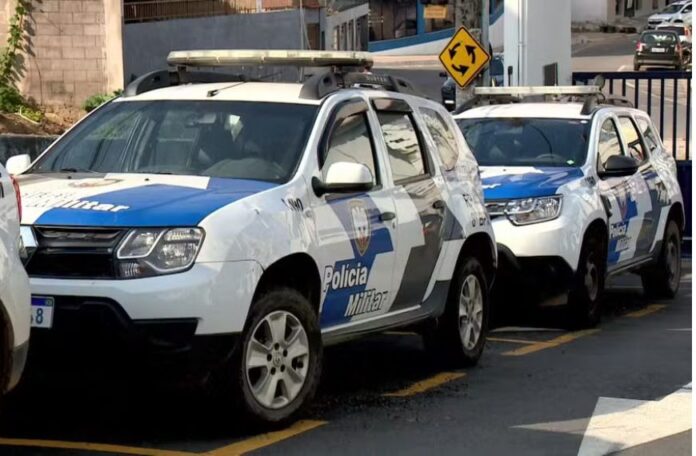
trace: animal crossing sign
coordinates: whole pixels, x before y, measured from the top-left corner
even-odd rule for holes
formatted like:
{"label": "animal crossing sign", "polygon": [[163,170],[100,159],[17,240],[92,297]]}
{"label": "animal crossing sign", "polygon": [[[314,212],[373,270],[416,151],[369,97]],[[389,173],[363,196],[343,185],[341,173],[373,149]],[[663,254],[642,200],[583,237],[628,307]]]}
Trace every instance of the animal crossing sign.
{"label": "animal crossing sign", "polygon": [[446,70],[452,78],[459,86],[463,88],[470,84],[483,69],[487,66],[491,59],[491,55],[474,37],[465,27],[460,27],[438,57]]}

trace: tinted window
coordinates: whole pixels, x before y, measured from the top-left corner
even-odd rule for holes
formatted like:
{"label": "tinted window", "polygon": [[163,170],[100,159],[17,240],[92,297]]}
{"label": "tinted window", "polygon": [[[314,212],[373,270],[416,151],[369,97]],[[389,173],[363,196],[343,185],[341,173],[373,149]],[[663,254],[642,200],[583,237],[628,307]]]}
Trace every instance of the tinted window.
{"label": "tinted window", "polygon": [[148,173],[254,179],[276,182],[285,182],[293,175],[306,143],[317,107],[313,106],[273,103],[202,101],[159,101],[137,102],[113,102],[101,109],[69,133],[38,163],[32,172],[58,172],[63,168],[108,173]]}
{"label": "tinted window", "polygon": [[677,42],[677,35],[673,32],[663,32],[658,31],[654,32],[644,33],[641,38],[641,42],[642,42],[648,45],[668,45],[673,44]]}
{"label": "tinted window", "polygon": [[409,115],[401,113],[383,112],[379,112],[378,115],[382,131],[389,155],[389,160],[393,176],[395,182],[425,174],[425,169],[423,160],[423,156],[417,134],[412,120]]}
{"label": "tinted window", "polygon": [[687,5],[682,11],[682,13],[690,13],[692,10],[692,5]]}
{"label": "tinted window", "polygon": [[453,169],[458,158],[458,149],[456,139],[453,132],[450,127],[440,115],[439,113],[431,109],[421,107],[420,111],[425,121],[426,126],[436,145],[438,153],[446,169]]}
{"label": "tinted window", "polygon": [[640,129],[646,142],[646,144],[650,151],[653,151],[657,149],[659,143],[651,126],[651,122],[645,118],[639,117],[638,122]]}
{"label": "tinted window", "polygon": [[515,118],[492,118],[488,119],[461,119],[457,121],[469,145],[481,166],[521,166],[578,167],[583,165],[586,159],[587,141],[589,130],[589,122],[582,120],[559,119]]}
{"label": "tinted window", "polygon": [[369,168],[376,182],[378,174],[375,164],[373,146],[370,133],[365,114],[361,113],[347,117],[338,121],[333,130],[326,155],[323,160],[323,169],[327,170],[330,165],[337,162],[351,162],[364,164]]}
{"label": "tinted window", "polygon": [[604,171],[607,160],[614,155],[623,155],[623,150],[619,136],[619,135],[613,120],[610,119],[605,121],[601,129],[598,144],[598,168],[600,171]]}
{"label": "tinted window", "polygon": [[642,163],[646,160],[648,156],[643,144],[639,133],[633,121],[628,117],[620,117],[619,120],[623,137],[628,148],[628,153],[637,160]]}

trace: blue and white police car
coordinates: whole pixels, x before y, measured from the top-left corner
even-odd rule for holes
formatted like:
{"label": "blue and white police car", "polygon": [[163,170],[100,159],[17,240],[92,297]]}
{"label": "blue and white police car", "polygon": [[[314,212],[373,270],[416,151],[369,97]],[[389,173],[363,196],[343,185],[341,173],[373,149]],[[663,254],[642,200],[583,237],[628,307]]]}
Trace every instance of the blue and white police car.
{"label": "blue and white police car", "polygon": [[[476,89],[479,95],[493,100],[497,97],[522,97],[521,103],[480,106],[460,113],[455,118],[480,165],[487,208],[491,217],[500,254],[499,291],[513,290],[519,299],[521,289],[534,302],[550,305],[569,304],[572,326],[596,325],[600,317],[600,301],[606,277],[628,270],[640,274],[645,292],[652,296],[675,297],[680,283],[680,254],[684,215],[683,199],[677,179],[675,161],[665,149],[649,116],[616,100],[604,100],[597,86],[581,87]],[[577,102],[524,102],[526,96],[540,96],[572,97]]]}
{"label": "blue and white police car", "polygon": [[[27,157],[13,158],[7,166],[18,172],[31,257],[27,265],[35,305],[52,309],[40,323],[35,319],[33,335],[55,341],[70,338],[84,346],[116,341],[138,349],[187,353],[195,361],[203,361],[227,390],[236,392],[249,415],[267,423],[293,418],[314,394],[321,370],[323,346],[388,328],[418,324],[432,353],[456,364],[474,364],[482,354],[486,337],[489,293],[497,263],[494,237],[484,205],[477,164],[454,121],[442,106],[418,96],[406,81],[363,72],[371,62],[370,54],[287,51],[191,51],[171,53],[168,61],[177,69],[153,72],[131,83],[123,95],[87,116],[29,166]],[[253,82],[242,76],[200,71],[199,67],[253,64],[313,66],[317,73],[300,84]]]}

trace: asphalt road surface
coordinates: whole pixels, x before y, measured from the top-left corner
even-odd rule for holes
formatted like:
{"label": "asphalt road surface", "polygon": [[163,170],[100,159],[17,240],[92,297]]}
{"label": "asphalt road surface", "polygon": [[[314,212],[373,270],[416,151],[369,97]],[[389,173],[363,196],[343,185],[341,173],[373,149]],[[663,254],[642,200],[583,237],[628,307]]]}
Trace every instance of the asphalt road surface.
{"label": "asphalt road surface", "polygon": [[100,370],[87,359],[80,369],[32,373],[31,384],[5,404],[0,419],[0,453],[4,456],[98,454],[173,455],[193,454],[230,455],[256,451],[260,454],[433,454],[597,455],[621,451],[626,455],[685,455],[691,453],[691,323],[692,319],[691,264],[687,263],[679,297],[669,302],[643,298],[637,279],[630,275],[614,281],[606,297],[603,323],[597,329],[575,332],[558,331],[548,324],[543,328],[500,328],[493,333],[479,366],[463,370],[447,370],[432,363],[423,350],[420,337],[411,333],[388,333],[327,349],[322,385],[314,405],[304,419],[284,429],[260,430],[245,424],[233,410],[195,388],[177,387],[143,377],[138,371]]}

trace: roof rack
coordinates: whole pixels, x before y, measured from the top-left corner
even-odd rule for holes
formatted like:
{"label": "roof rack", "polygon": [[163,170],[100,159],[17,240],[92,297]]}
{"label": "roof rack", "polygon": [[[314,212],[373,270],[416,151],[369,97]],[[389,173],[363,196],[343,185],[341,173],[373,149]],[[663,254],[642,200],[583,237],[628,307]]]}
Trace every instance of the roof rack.
{"label": "roof rack", "polygon": [[402,78],[386,75],[376,75],[368,72],[373,64],[373,58],[369,52],[335,51],[267,50],[193,50],[191,51],[172,51],[166,61],[176,69],[154,71],[138,78],[129,84],[124,92],[123,97],[132,96],[156,89],[189,83],[234,82],[261,81],[238,74],[231,74],[197,71],[202,67],[211,67],[215,68],[254,65],[288,66],[324,68],[303,82],[300,96],[304,98],[320,99],[332,92],[351,87],[366,87],[414,95],[423,96],[410,82]]}

